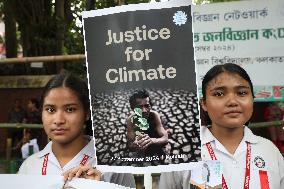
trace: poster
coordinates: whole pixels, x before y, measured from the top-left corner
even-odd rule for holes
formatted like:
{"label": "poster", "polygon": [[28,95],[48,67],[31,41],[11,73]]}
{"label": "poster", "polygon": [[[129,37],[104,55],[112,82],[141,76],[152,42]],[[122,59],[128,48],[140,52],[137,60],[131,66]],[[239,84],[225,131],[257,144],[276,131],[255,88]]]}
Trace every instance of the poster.
{"label": "poster", "polygon": [[283,51],[284,45],[284,1],[280,0],[272,0],[270,1],[262,0],[244,1],[203,5],[201,6],[193,6],[192,15],[194,31],[194,43],[198,85],[199,87],[199,94],[201,94],[201,82],[203,77],[208,70],[216,64],[235,63],[241,66],[247,71],[251,78],[254,85],[255,101],[283,101],[284,97],[284,55]]}
{"label": "poster", "polygon": [[88,179],[78,178],[73,179],[69,181],[64,185],[64,183],[63,176],[53,175],[44,175],[46,176],[38,175],[30,175],[8,174],[0,174],[1,186],[2,189],[15,189],[19,188],[24,189],[75,189],[101,188],[114,189],[131,189],[128,187],[124,187],[119,185],[101,181],[96,181]]}
{"label": "poster", "polygon": [[153,3],[130,5],[98,10],[83,12],[83,23],[85,44],[93,119],[94,132],[98,163],[100,165],[125,166],[137,166],[141,167],[185,163],[200,160],[200,151],[198,103],[196,88],[194,59],[192,43],[193,44],[190,0],[181,0],[161,3]]}

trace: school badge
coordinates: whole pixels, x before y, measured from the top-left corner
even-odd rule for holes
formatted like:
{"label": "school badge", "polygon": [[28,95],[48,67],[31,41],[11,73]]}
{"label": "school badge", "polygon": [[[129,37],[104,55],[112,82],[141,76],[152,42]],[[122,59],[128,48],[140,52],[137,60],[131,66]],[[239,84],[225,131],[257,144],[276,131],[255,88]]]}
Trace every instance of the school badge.
{"label": "school badge", "polygon": [[265,166],[265,162],[262,157],[258,156],[256,158],[255,156],[254,163],[258,168],[264,168]]}

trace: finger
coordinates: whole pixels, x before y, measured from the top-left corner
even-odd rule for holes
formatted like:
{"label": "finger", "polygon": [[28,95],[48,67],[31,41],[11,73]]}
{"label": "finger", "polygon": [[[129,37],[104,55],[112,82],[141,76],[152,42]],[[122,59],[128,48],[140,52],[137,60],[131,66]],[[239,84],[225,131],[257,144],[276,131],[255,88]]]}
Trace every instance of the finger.
{"label": "finger", "polygon": [[81,168],[79,169],[78,170],[75,175],[76,178],[77,176],[77,178],[84,175],[81,174],[83,173],[83,169]]}
{"label": "finger", "polygon": [[78,166],[73,168],[69,170],[64,173],[64,179],[66,180],[69,179],[67,180],[72,180],[72,178],[76,176],[76,174],[81,167],[81,165]]}
{"label": "finger", "polygon": [[149,147],[150,143],[147,144],[142,147],[142,150],[145,150]]}
{"label": "finger", "polygon": [[152,139],[150,138],[148,138],[144,140],[141,144],[141,146],[145,146],[147,144],[152,142]]}
{"label": "finger", "polygon": [[64,181],[65,183],[68,179],[68,174],[64,173],[63,177],[64,175]]}
{"label": "finger", "polygon": [[139,147],[142,147],[145,142],[145,140],[143,139],[137,142],[137,143]]}
{"label": "finger", "polygon": [[153,145],[153,143],[152,139],[150,139],[146,141],[145,142],[142,147],[144,149],[148,148],[148,145],[149,147],[152,143]]}
{"label": "finger", "polygon": [[94,168],[88,165],[84,166],[80,166],[78,170],[77,171],[76,176],[79,177],[79,176],[84,177],[84,175],[86,175],[89,171],[96,170]]}
{"label": "finger", "polygon": [[135,140],[133,143],[138,146],[138,140]]}
{"label": "finger", "polygon": [[143,142],[150,139],[151,138],[147,135],[145,135],[142,140],[143,140]]}
{"label": "finger", "polygon": [[150,138],[148,134],[143,134],[143,138]]}
{"label": "finger", "polygon": [[80,165],[80,169],[82,172],[86,172],[90,169],[92,169],[92,167],[88,165],[83,165],[85,166]]}
{"label": "finger", "polygon": [[63,173],[64,179],[64,181],[67,181],[69,177],[69,174],[73,171],[74,171],[75,168],[73,168]]}
{"label": "finger", "polygon": [[97,180],[99,181],[101,178],[102,173],[98,170],[96,168],[92,168],[88,170],[86,174],[86,178],[90,179]]}
{"label": "finger", "polygon": [[150,139],[151,138],[147,135],[145,135],[138,141],[140,144],[140,145],[146,140]]}
{"label": "finger", "polygon": [[136,140],[140,140],[143,136],[144,135],[138,135],[137,137],[136,135]]}
{"label": "finger", "polygon": [[103,174],[97,169],[95,168],[97,167],[93,167],[91,168],[87,171],[87,175],[96,174]]}
{"label": "finger", "polygon": [[72,180],[73,177],[75,177],[77,170],[77,168],[69,172],[68,177],[69,182],[71,180]]}

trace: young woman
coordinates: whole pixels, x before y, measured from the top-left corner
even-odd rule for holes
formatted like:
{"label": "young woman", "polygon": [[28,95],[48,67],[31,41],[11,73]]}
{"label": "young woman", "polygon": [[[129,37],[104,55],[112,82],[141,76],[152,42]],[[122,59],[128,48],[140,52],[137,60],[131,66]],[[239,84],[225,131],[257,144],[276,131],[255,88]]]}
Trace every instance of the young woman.
{"label": "young woman", "polygon": [[102,175],[101,172],[94,168],[96,164],[96,154],[94,144],[92,137],[84,135],[84,131],[87,126],[86,123],[90,121],[90,114],[89,93],[86,83],[72,75],[66,74],[60,74],[52,78],[47,84],[43,92],[41,106],[42,104],[42,119],[44,130],[51,141],[46,146],[43,150],[31,156],[24,161],[19,170],[19,174],[39,174],[43,175],[52,174],[64,175],[65,180],[75,177],[81,177],[98,180],[102,180],[130,187],[135,187],[133,176],[129,174],[122,174],[106,173]]}
{"label": "young woman", "polygon": [[236,189],[246,189],[250,188],[257,189],[280,189],[284,188],[284,162],[283,157],[274,144],[270,141],[261,137],[254,135],[246,125],[252,116],[253,110],[253,85],[248,75],[244,69],[237,65],[229,63],[222,65],[216,65],[207,72],[202,82],[202,91],[203,97],[201,100],[201,104],[204,115],[206,126],[201,126],[201,151],[203,160],[219,160],[223,167],[223,173],[222,182],[223,188]]}

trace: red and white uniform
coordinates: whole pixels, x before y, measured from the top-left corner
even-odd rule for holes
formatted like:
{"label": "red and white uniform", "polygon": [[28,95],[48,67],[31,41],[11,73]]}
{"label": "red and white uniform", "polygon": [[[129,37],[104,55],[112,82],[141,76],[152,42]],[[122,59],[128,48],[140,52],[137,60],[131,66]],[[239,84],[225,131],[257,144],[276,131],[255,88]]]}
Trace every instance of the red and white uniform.
{"label": "red and white uniform", "polygon": [[[43,172],[43,168],[46,168],[46,174],[51,175],[61,175],[68,170],[77,166],[82,162],[82,160],[88,156],[87,160],[85,164],[85,165],[89,165],[94,167],[96,164],[96,155],[94,145],[94,141],[90,140],[88,144],[71,160],[63,167],[61,167],[57,159],[52,151],[52,141],[49,142],[42,151],[39,152],[32,155],[25,160],[21,166],[18,173],[21,174],[35,174],[39,175],[40,174],[44,175]],[[48,158],[45,157],[48,155]],[[45,166],[43,165],[46,164]]]}
{"label": "red and white uniform", "polygon": [[244,127],[244,136],[242,140],[236,150],[234,155],[230,154],[220,142],[215,138],[207,127],[203,126],[202,125],[200,135],[201,133],[201,150],[202,160],[212,160],[212,154],[210,155],[208,148],[208,143],[212,148],[217,160],[221,162],[224,178],[226,182],[228,189],[244,189],[244,181],[246,169],[247,149],[249,142],[251,149],[250,156],[250,170],[249,189],[284,189],[284,161],[283,157],[275,145],[270,141],[264,138],[254,135],[248,127]]}
{"label": "red and white uniform", "polygon": [[[66,171],[77,166],[82,163],[86,165],[89,165],[93,167],[96,165],[96,152],[94,146],[94,142],[91,138],[90,141],[71,161],[70,161],[63,167],[61,167],[57,159],[52,151],[52,141],[49,142],[43,150],[39,152],[32,155],[25,160],[21,166],[18,173],[20,174],[53,175],[62,175]],[[127,173],[118,173],[108,172],[102,174],[101,180],[107,182],[113,183],[124,186],[132,188],[136,188],[135,184],[134,175]]]}

